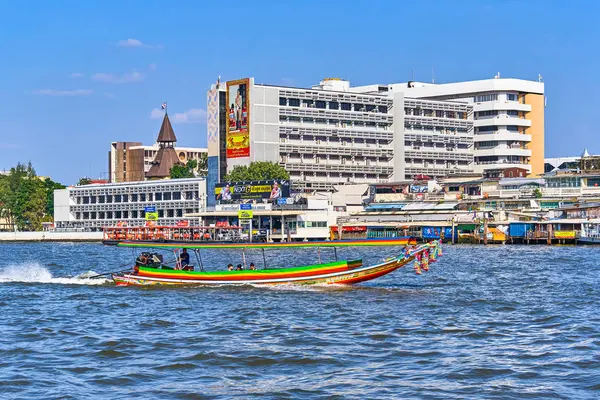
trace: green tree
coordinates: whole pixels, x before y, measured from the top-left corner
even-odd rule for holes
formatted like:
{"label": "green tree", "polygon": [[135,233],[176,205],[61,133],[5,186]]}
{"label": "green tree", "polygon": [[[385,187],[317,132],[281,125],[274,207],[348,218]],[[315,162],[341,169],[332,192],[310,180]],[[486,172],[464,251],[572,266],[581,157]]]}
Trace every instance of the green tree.
{"label": "green tree", "polygon": [[15,226],[20,230],[41,230],[43,221],[52,221],[54,204],[53,203],[53,189],[64,188],[64,186],[49,179],[43,180],[36,176],[35,170],[30,162],[27,166],[19,163],[16,167],[12,168],[8,175],[0,177],[0,217],[5,219],[8,225]]}
{"label": "green tree", "polygon": [[543,194],[540,188],[536,188],[533,190],[533,194],[535,198],[539,198],[538,199],[543,197]]}
{"label": "green tree", "polygon": [[194,172],[198,165],[197,161],[191,158],[186,164],[178,163],[174,165],[170,170],[170,175],[171,179],[178,179],[191,178],[195,177]]}
{"label": "green tree", "polygon": [[92,181],[91,179],[87,177],[84,177],[80,179],[78,183],[79,186],[86,185],[88,185],[92,183]]}
{"label": "green tree", "polygon": [[250,181],[271,180],[285,180],[289,179],[289,174],[283,167],[276,163],[270,162],[251,162],[249,166],[235,166],[230,173],[225,176],[225,181],[232,182]]}

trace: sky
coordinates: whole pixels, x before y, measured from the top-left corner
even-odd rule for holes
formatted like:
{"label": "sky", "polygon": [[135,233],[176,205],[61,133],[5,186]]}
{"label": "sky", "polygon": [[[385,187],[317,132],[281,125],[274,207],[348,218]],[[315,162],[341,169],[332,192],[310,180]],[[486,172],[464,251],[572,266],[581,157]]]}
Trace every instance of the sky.
{"label": "sky", "polygon": [[238,1],[214,2],[192,1],[68,1],[0,0],[0,170],[31,160],[39,175],[46,175],[65,184],[74,184],[83,176],[107,178],[109,144],[114,141],[137,141],[154,144],[162,120],[161,104],[168,101],[168,111],[181,147],[206,147],[206,91],[219,75],[222,81],[254,76],[256,83],[309,87],[327,76],[348,79],[352,85],[403,82],[412,79],[431,82],[433,69],[437,83],[491,78],[499,71],[502,77],[536,80],[540,73],[544,78],[547,101],[545,113],[545,157],[577,156],[586,148],[593,154],[600,154],[600,143],[596,137],[600,123],[600,80],[594,75],[600,71],[600,25],[597,20],[600,1],[423,1],[416,2],[373,0],[366,2],[333,1]]}

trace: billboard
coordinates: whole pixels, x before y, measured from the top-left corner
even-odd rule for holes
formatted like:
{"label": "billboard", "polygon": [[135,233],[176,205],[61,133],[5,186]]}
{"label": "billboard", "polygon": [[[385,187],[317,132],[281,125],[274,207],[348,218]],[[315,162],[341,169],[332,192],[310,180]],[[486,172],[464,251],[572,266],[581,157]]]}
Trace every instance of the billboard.
{"label": "billboard", "polygon": [[215,199],[224,202],[248,199],[268,199],[275,201],[281,198],[285,198],[290,196],[290,182],[286,180],[280,180],[278,181],[260,181],[246,182],[220,183],[215,186]]}
{"label": "billboard", "polygon": [[250,86],[250,78],[243,79],[227,82],[227,103],[228,116],[226,124],[227,129],[226,140],[226,150],[227,158],[238,158],[250,156],[250,137],[249,133],[250,115],[250,104],[249,100]]}

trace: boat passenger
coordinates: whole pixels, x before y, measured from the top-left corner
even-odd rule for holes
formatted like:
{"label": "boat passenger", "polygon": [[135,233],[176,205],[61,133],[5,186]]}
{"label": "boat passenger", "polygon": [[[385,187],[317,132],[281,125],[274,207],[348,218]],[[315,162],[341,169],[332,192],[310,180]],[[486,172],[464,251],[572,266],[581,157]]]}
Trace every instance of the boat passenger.
{"label": "boat passenger", "polygon": [[229,264],[228,264],[227,268],[229,271],[233,271],[234,269],[233,265],[231,263]]}
{"label": "boat passenger", "polygon": [[258,268],[256,268],[254,263],[250,263],[250,265],[249,269],[251,270],[255,270]]}
{"label": "boat passenger", "polygon": [[236,268],[236,270],[243,270],[243,268],[242,264],[238,264]]}
{"label": "boat passenger", "polygon": [[186,248],[183,248],[181,253],[179,259],[181,266],[182,267],[188,266],[190,262],[190,258],[189,253],[188,253]]}

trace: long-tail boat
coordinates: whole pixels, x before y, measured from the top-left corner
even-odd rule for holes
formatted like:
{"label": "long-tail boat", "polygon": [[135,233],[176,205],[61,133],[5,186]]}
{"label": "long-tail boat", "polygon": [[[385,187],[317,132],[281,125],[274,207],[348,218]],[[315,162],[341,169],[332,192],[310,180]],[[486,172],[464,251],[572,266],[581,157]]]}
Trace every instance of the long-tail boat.
{"label": "long-tail boat", "polygon": [[[182,249],[191,250],[196,253],[199,263],[199,271],[190,265],[183,265],[179,260],[174,267],[163,265],[161,256],[156,253],[146,252],[136,259],[136,266],[130,271],[112,274],[112,278],[117,285],[127,286],[166,285],[240,285],[249,284],[264,285],[297,284],[305,285],[314,284],[354,284],[374,279],[392,272],[414,261],[416,272],[427,271],[429,263],[435,261],[441,254],[441,245],[438,240],[417,246],[414,238],[395,238],[393,239],[328,241],[317,242],[251,243],[153,243],[129,241],[118,242],[117,246],[128,247],[141,247],[159,249],[169,249],[176,252]],[[333,247],[337,261],[322,263],[319,249],[319,263],[311,265],[272,269],[254,269],[211,271],[206,271],[202,265],[200,249],[255,248],[262,248],[264,257],[264,248],[289,248],[291,247]],[[405,245],[400,254],[386,259],[375,265],[364,266],[361,260],[337,260],[337,247],[360,246],[398,246]]]}

